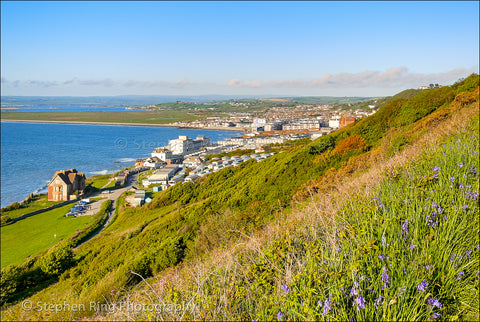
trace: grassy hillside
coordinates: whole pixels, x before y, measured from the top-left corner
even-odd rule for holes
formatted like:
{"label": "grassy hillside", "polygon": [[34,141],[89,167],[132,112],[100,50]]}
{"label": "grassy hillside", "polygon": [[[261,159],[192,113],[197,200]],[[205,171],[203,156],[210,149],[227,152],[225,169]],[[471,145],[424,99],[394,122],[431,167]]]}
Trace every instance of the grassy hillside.
{"label": "grassy hillside", "polygon": [[[320,319],[324,308],[330,306],[325,318],[383,319],[426,319],[428,305],[421,305],[414,288],[420,277],[420,266],[401,267],[408,252],[403,248],[415,244],[413,261],[427,261],[426,255],[444,241],[456,246],[454,252],[464,252],[476,242],[472,236],[466,244],[457,238],[476,231],[463,226],[479,216],[474,201],[456,198],[452,206],[431,191],[454,193],[454,189],[446,187],[435,167],[450,171],[453,160],[442,160],[441,141],[470,127],[472,119],[478,123],[478,75],[473,75],[461,83],[422,92],[411,98],[398,98],[387,103],[374,115],[310,143],[300,142],[259,163],[252,160],[237,167],[224,169],[203,179],[199,183],[178,185],[157,195],[150,204],[136,209],[126,208],[120,198],[118,202],[116,220],[103,232],[77,249],[74,259],[53,274],[57,282],[31,296],[31,292],[22,297],[18,290],[1,291],[5,300],[2,319],[64,319],[87,316],[109,319],[111,315],[93,310],[81,312],[25,312],[17,301],[27,298],[32,302],[82,303],[89,309],[89,302],[124,303],[126,298],[144,303],[188,303],[197,305],[190,312],[115,311],[114,319],[177,319],[181,316],[198,319]],[[465,215],[465,222],[438,221],[431,232],[421,221],[425,214],[416,216],[416,211],[427,206],[425,198],[434,198],[445,214],[460,203]],[[364,299],[371,309],[379,295],[398,304],[394,309],[387,305],[380,316],[378,311],[362,309]],[[445,300],[433,285],[445,283],[437,276],[424,275],[430,288],[424,294],[434,296],[446,307]],[[38,264],[33,260],[20,266],[21,273],[12,278],[23,292],[29,287],[18,282]],[[414,301],[413,309],[407,312],[395,292],[398,286]],[[466,309],[460,310],[461,304],[452,304],[452,315],[479,314],[468,300]],[[478,192],[478,174],[458,183]],[[435,259],[433,272],[448,272],[438,253]],[[400,287],[403,268],[415,273]],[[472,283],[474,274],[465,267],[461,277]],[[450,280],[457,271],[448,273],[448,294],[456,296]],[[409,236],[408,244],[400,233],[406,219]],[[469,268],[478,263],[478,253],[471,253]],[[464,165],[479,167],[465,156]],[[429,158],[420,166],[422,150]],[[389,276],[387,286],[380,292],[386,280],[383,267]],[[2,276],[2,287],[12,281]],[[470,131],[478,140],[478,127]],[[466,172],[451,173],[457,179]],[[341,297],[346,289],[352,297]],[[461,296],[471,299],[470,291]],[[473,144],[458,136],[464,144]],[[385,168],[397,159],[397,165]],[[458,153],[466,149],[462,144]],[[446,148],[452,145],[445,140]]]}

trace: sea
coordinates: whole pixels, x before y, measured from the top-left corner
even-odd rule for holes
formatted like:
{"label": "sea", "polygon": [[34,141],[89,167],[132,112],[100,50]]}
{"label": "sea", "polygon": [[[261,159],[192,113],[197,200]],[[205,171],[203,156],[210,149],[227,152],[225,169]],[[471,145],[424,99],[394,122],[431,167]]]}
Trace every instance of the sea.
{"label": "sea", "polygon": [[134,165],[135,159],[149,156],[152,151],[157,147],[168,145],[168,140],[177,138],[180,134],[193,138],[199,135],[209,136],[212,143],[241,134],[240,132],[215,130],[191,129],[184,129],[173,127],[162,127],[72,124],[1,122],[1,207],[24,200],[30,193],[41,193],[47,191],[47,185],[56,171],[74,168],[88,176],[113,173],[121,169]]}

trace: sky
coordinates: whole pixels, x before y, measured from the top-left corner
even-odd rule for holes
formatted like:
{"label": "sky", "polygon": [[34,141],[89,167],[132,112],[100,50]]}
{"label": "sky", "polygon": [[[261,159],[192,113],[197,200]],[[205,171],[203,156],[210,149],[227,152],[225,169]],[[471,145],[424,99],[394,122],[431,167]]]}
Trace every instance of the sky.
{"label": "sky", "polygon": [[1,95],[46,96],[174,95],[213,95],[344,96],[385,96],[432,83],[450,84],[479,70],[479,1],[403,1],[399,2],[327,1],[214,1],[210,2],[122,1],[51,1],[1,1]]}

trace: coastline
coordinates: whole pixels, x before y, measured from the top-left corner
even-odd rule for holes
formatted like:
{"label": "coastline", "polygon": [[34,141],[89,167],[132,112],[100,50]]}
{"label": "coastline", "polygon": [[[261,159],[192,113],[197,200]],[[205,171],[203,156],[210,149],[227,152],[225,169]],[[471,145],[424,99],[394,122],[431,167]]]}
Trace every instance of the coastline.
{"label": "coastline", "polygon": [[[183,129],[189,129],[208,130],[221,131],[244,132],[245,130],[232,127],[204,127],[206,128],[180,126],[172,124],[159,124],[137,123],[127,123],[99,122],[73,121],[61,121],[27,120],[8,120],[0,119],[1,123],[21,123],[44,124],[69,124],[92,125],[131,126],[144,127],[159,127]],[[43,186],[33,191],[28,192],[37,195],[46,194],[45,188],[47,188]],[[124,170],[129,167],[127,167],[120,170],[112,170],[112,172],[92,174],[87,177],[92,177],[103,174],[112,174],[116,172]],[[25,199],[19,199],[7,204],[2,206],[1,208],[7,207],[13,203],[18,202],[23,202]]]}
{"label": "coastline", "polygon": [[95,125],[101,125],[124,126],[131,126],[154,127],[172,127],[188,129],[213,130],[230,131],[241,132],[245,132],[245,128],[227,127],[196,127],[180,126],[173,124],[161,124],[139,123],[130,123],[108,122],[97,122],[75,121],[57,121],[35,120],[23,120],[9,119],[3,120],[2,118],[1,122],[26,123],[44,123],[67,124],[72,124]]}

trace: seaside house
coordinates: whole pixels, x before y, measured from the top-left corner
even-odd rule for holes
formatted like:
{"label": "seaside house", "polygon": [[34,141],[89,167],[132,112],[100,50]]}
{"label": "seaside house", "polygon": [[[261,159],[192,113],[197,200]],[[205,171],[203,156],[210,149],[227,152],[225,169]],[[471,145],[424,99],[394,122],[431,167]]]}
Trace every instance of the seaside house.
{"label": "seaside house", "polygon": [[73,200],[77,199],[80,195],[82,195],[85,188],[85,182],[86,178],[84,173],[80,173],[75,169],[69,169],[65,171],[62,170],[55,173],[52,179],[48,185],[48,201],[66,201]]}
{"label": "seaside house", "polygon": [[134,197],[134,199],[131,205],[135,207],[143,205],[144,201],[145,201],[145,197],[146,193],[145,190],[137,189],[139,190],[135,190]]}

